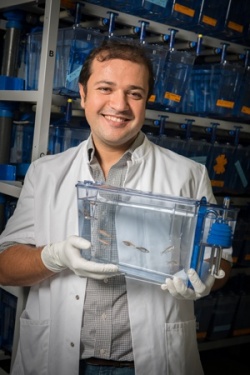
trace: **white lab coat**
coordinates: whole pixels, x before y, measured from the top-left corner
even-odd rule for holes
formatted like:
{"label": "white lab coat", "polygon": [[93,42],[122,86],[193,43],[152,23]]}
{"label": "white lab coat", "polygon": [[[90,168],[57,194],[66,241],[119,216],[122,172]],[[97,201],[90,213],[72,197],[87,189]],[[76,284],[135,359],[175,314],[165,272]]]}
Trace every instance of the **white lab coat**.
{"label": "white lab coat", "polygon": [[[12,375],[78,375],[80,335],[86,279],[75,276],[72,271],[66,270],[31,288],[26,307],[21,317],[20,341]],[[78,181],[92,180],[89,168],[85,142],[61,154],[44,157],[34,162],[28,170],[15,213],[9,221],[5,230],[0,238],[0,243],[11,241],[34,244],[38,246],[66,239],[69,235],[78,234],[78,218],[76,189],[75,185]],[[203,375],[196,343],[196,326],[192,301],[178,300],[174,298],[167,292],[161,290],[160,286],[127,279],[127,288],[136,375]],[[129,160],[124,186],[128,188],[200,199],[203,195],[211,202],[215,202],[205,167],[170,151],[156,146],[145,139],[142,145],[134,151],[131,162]]]}

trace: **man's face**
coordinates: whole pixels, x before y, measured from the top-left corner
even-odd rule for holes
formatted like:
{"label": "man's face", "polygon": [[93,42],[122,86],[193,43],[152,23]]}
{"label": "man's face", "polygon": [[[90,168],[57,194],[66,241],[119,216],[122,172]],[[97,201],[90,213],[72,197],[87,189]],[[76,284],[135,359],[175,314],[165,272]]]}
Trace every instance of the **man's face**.
{"label": "man's face", "polygon": [[92,65],[92,73],[87,84],[87,94],[84,93],[82,85],[80,84],[81,104],[84,109],[87,120],[90,125],[95,146],[99,151],[104,147],[126,150],[133,141],[141,128],[143,124],[145,116],[145,108],[147,100],[148,88],[148,72],[145,66],[141,66],[134,62],[118,59],[101,62],[95,59]]}

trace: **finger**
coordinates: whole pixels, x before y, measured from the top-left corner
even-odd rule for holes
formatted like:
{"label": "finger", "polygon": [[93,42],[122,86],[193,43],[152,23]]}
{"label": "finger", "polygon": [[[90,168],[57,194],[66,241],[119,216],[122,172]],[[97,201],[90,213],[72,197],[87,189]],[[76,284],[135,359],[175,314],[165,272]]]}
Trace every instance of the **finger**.
{"label": "finger", "polygon": [[168,290],[168,288],[166,284],[161,284],[161,289],[165,291],[166,290]]}
{"label": "finger", "polygon": [[70,238],[70,242],[72,245],[73,246],[78,249],[89,249],[91,245],[91,243],[87,240],[81,237],[77,236],[71,236]]}
{"label": "finger", "polygon": [[193,290],[187,287],[187,286],[183,281],[182,279],[175,277],[174,276],[173,280],[177,293],[183,297],[183,298],[188,299],[193,299],[195,298],[195,294]]}
{"label": "finger", "polygon": [[119,273],[109,273],[111,274],[101,273],[103,274],[88,272],[83,272],[85,273],[81,275],[80,271],[78,274],[78,276],[82,276],[91,278],[97,280],[107,280],[108,283],[108,280],[112,277],[119,275]]}
{"label": "finger", "polygon": [[173,280],[169,278],[168,277],[165,281],[165,284],[163,284],[164,288],[163,290],[168,290],[172,296],[176,297],[177,299],[178,295],[178,291],[177,293]]}
{"label": "finger", "polygon": [[187,273],[190,281],[196,293],[201,294],[205,291],[206,287],[206,286],[201,280],[197,273],[194,269],[189,269]]}
{"label": "finger", "polygon": [[119,272],[119,269],[117,265],[111,264],[99,263],[91,261],[88,261],[84,259],[83,258],[81,263],[84,269],[89,272],[103,274],[103,273],[107,274],[112,273],[114,274]]}

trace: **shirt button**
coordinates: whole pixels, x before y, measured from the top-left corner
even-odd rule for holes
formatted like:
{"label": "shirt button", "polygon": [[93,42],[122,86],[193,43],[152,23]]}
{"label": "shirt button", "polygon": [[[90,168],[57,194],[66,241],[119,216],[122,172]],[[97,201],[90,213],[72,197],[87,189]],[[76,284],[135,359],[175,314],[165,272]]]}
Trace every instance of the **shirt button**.
{"label": "shirt button", "polygon": [[70,343],[71,347],[74,347],[75,346],[73,342]]}
{"label": "shirt button", "polygon": [[77,295],[75,296],[76,300],[79,300],[80,299],[79,295]]}
{"label": "shirt button", "polygon": [[105,281],[103,282],[107,284],[109,282],[108,278],[106,278],[102,281]]}
{"label": "shirt button", "polygon": [[100,355],[105,355],[107,351],[104,349],[100,349]]}

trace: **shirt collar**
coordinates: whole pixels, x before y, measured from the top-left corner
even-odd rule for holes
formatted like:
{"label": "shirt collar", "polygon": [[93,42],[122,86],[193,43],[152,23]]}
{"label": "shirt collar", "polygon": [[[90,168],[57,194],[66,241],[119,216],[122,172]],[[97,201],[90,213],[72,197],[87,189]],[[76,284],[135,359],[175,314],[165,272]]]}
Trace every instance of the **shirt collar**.
{"label": "shirt collar", "polygon": [[[123,156],[124,157],[125,155],[130,156],[131,156],[134,151],[143,143],[145,136],[145,135],[141,130],[138,134],[138,135],[135,140],[129,148],[130,149],[126,150]],[[87,145],[88,159],[90,163],[93,161],[94,156],[95,152],[95,147],[92,138],[91,134],[89,138],[88,137]]]}

